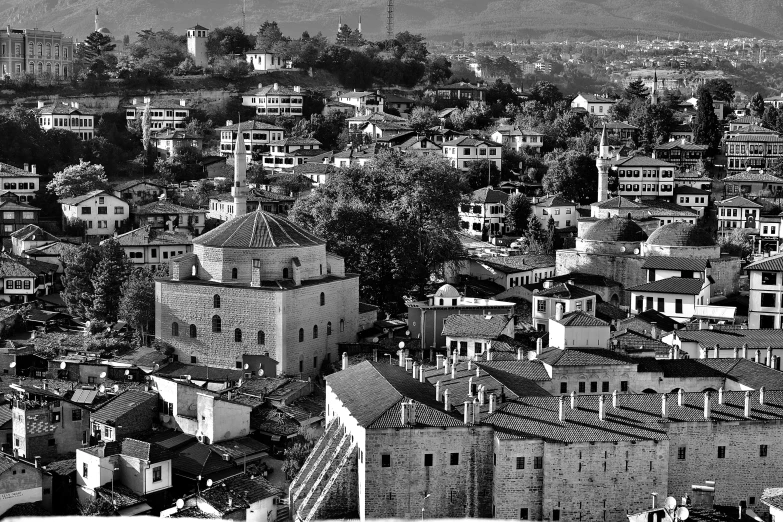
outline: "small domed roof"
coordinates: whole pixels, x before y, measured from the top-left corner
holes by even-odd
[[[629,242],[644,241],[647,237],[646,233],[631,219],[619,217],[610,217],[598,221],[591,226],[583,236],[583,240],[607,242]]]
[[[103,34],[111,34],[111,32],[108,28],[104,27],[102,27],[98,29],[98,33],[99,32]]]
[[[246,249],[251,248],[266,249],[323,245],[325,241],[279,215],[271,214],[260,210],[237,217],[194,239],[193,243],[209,247],[222,248],[239,248]]]
[[[658,246],[691,247],[715,246],[715,242],[711,235],[704,229],[693,224],[682,222],[673,222],[658,228],[652,233],[645,244]]]
[[[456,298],[460,296],[459,291],[453,286],[449,284],[444,284],[435,292],[435,297],[439,298],[441,297],[452,298]]]

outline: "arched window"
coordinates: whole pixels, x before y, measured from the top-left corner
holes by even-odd
[[[55,54],[54,57],[58,59],[60,56],[60,48],[59,44],[55,44],[54,50]]]
[[[325,295],[322,291],[320,294],[320,306],[324,306],[325,304]]]
[[[189,334],[190,338],[197,338],[197,329],[195,324],[191,324],[189,327]]]
[[[46,66],[46,73],[50,75],[52,74],[52,65],[51,63],[47,63]]]
[[[221,299],[219,295],[215,294],[213,297],[213,308],[220,308],[221,306]]]
[[[317,339],[318,337],[318,329],[317,325],[314,325],[313,328],[313,339]]]
[[[222,330],[221,317],[215,314],[212,318],[212,331],[216,333],[220,333]]]
[[[236,268],[232,268],[231,277],[233,279],[237,279],[238,275],[238,269]]]
[[[345,320],[341,319],[339,324],[340,332],[343,332],[344,330],[344,325],[345,327],[344,321]]]
[[[55,77],[59,77],[60,75],[60,65],[59,63],[55,63],[54,67],[54,71]]]
[[[234,330],[234,341],[237,342],[242,342],[242,333],[241,329],[238,328]]]
[[[265,344],[265,334],[263,330],[259,330],[257,333],[257,344],[261,345]]]
[[[283,271],[283,279],[288,279],[288,268],[284,268]]]
[[[39,58],[42,57],[43,57],[43,48],[42,43],[38,43],[37,46],[37,54]]]
[[[319,264],[319,267],[320,275],[323,275],[323,268],[322,264]]]
[[[303,328],[300,328],[299,331],[299,342],[303,342],[304,340],[304,332]]]
[[[174,322],[173,322],[171,326],[171,334],[174,338],[175,337],[179,336],[179,327],[178,323]]]
[[[328,336],[332,334],[332,324],[333,323],[329,322],[327,324],[327,332],[326,330],[327,336]]]
[[[51,58],[51,45],[52,44],[48,43],[46,45],[46,56],[47,58]]]
[[[43,62],[39,62],[37,68],[37,73],[40,74],[38,75],[43,74]]]
[[[34,57],[34,45],[32,42],[28,44],[29,54],[30,57]]]
[[[68,69],[67,65],[63,65],[63,76],[64,78],[68,78]],[[195,270],[195,267],[194,268]]]

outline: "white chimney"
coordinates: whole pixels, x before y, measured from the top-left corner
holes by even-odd
[[[755,362],[761,364],[761,351],[760,349],[756,349],[755,352]]]
[[[668,397],[667,394],[662,394],[661,399],[662,397],[661,404],[661,418],[665,420],[668,418],[667,405],[667,401]]]
[[[451,365],[451,378],[454,379],[456,378],[456,365]]]
[[[405,370],[406,372],[410,370],[412,366],[413,359],[410,357],[405,357]]]
[[[145,104],[150,103],[151,103],[151,97],[147,96],[146,95],[143,99]]]
[[[769,367],[771,368],[773,367],[772,358],[772,348],[773,347],[769,346],[767,348],[767,362]]]
[[[612,404],[613,408],[618,408],[618,394],[617,390],[614,390],[612,393]]]
[[[710,393],[711,392],[708,391],[704,392],[704,418],[709,421],[711,414],[711,410]]]
[[[436,401],[440,402],[441,400],[441,383],[439,379],[436,383],[435,387]]]
[[[226,120],[226,126],[232,126],[234,122],[232,121],[234,120]]]
[[[577,398],[576,394],[573,390],[570,395],[570,405],[572,410],[576,409],[577,403]]]
[[[682,407],[683,405],[684,393],[682,389],[679,389],[677,393],[678,406]]]
[[[536,352],[539,356],[542,353],[543,349],[543,340],[540,336],[536,341]],[[521,354],[522,350],[520,347],[520,352]]]
[[[480,367],[477,366],[476,369],[476,377],[481,377],[481,371]]]
[[[419,382],[424,383],[426,379],[425,378],[425,374],[423,365],[422,364],[419,368]]]
[[[32,164],[31,167],[31,172],[34,174],[38,173],[37,172],[37,166],[36,164]]]
[[[412,375],[413,379],[417,379],[418,377],[418,364],[415,362],[413,362],[412,367]]]
[[[445,358],[444,359],[443,367],[444,371],[444,375],[448,375],[449,373],[449,360],[447,357]]]
[[[718,343],[716,343],[715,346],[715,358],[720,358],[720,347]]]
[[[472,416],[472,403],[469,401],[465,401],[463,404],[464,408],[463,415],[463,420],[464,424],[471,424]]]
[[[444,356],[441,354],[437,354],[436,359],[436,369],[440,369],[442,367],[443,363]]]
[[[474,395],[473,392],[473,377],[470,377],[468,383],[468,396],[471,397]]]
[[[486,360],[491,362],[493,357],[492,349],[491,344],[489,344],[487,345],[486,354]]]
[[[744,414],[745,418],[751,418],[751,408],[750,395],[750,391],[745,391],[744,404]]]
[[[399,351],[398,349],[398,363],[399,367],[404,367],[405,365],[405,355],[404,350],[400,349]]]
[[[470,359],[468,359],[467,364],[467,368],[469,371],[472,370],[472,360]]]
[[[479,424],[480,422],[480,407],[478,399],[474,399],[473,404],[473,423],[475,424]]]
[[[405,401],[403,401],[400,406],[401,406],[401,424],[405,427],[408,423],[408,403]]]
[[[453,359],[452,361],[455,366],[457,365],[459,360],[458,357],[459,357],[458,352],[455,348],[453,351],[452,358]]]
[[[564,423],[565,417],[564,404],[564,400],[563,396],[560,396],[559,399],[558,403],[559,415],[559,421]]]
[[[760,405],[764,405],[765,397],[765,389],[763,385],[759,390],[759,403]]]
[[[733,358],[736,359],[739,357],[739,351],[738,347],[734,347],[733,352]]]
[[[44,107],[45,106],[45,102],[42,100],[38,100],[37,103],[37,108],[40,109]]]
[[[274,83],[273,86],[273,90],[277,91],[279,88],[279,87],[278,83]]]
[[[724,388],[722,387],[720,387],[718,391],[718,403],[719,405],[723,405],[724,401]]]
[[[443,393],[444,410],[448,412],[451,408],[449,395],[451,394],[447,388]]]
[[[551,280],[545,280],[543,283],[543,288],[545,289],[549,289],[552,287],[553,283],[553,281]]]
[[[748,357],[748,346],[745,342],[742,347],[742,358],[747,359]]]
[[[132,98],[132,105],[137,105],[138,99],[136,98]]]
[[[521,361],[522,360],[524,359],[524,352],[523,348],[519,347],[517,351],[517,360]]]
[[[416,405],[414,401],[410,399],[408,407],[408,421],[410,425],[416,425]]]
[[[261,83],[258,84],[258,89],[262,89],[263,88],[263,84]]]
[[[563,304],[561,303],[557,303],[556,306],[555,320],[557,321],[561,321],[563,317]]]
[[[343,352],[342,357],[342,370],[346,370],[348,367],[348,356],[347,352]]]
[[[494,413],[495,409],[495,394],[490,392],[489,397],[489,414],[490,414]]]
[[[605,407],[605,399],[604,395],[600,395],[599,397],[598,408],[599,420],[604,421],[606,420]]]
[[[184,107],[188,104],[187,103],[185,99],[180,99],[180,106]]]

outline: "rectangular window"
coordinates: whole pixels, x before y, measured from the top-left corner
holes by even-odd
[[[83,478],[88,478],[88,468],[89,470],[87,463],[83,463],[83,465],[82,474]]]
[[[627,392],[628,390],[628,381],[621,381],[620,385],[622,393],[623,392]]]
[[[552,516],[552,521],[555,522],[559,521],[560,519],[560,509],[553,509]]]
[[[91,208],[89,207],[82,207],[82,213],[83,215],[87,214],[91,214]]]
[[[521,470],[525,469],[525,457],[517,457],[516,460],[516,469]]]
[[[568,392],[568,387],[567,382],[561,382],[560,385],[560,393],[563,394],[567,394]]]
[[[118,206],[116,207],[114,207],[114,214],[117,215],[124,215],[124,207]]]
[[[450,465],[455,466],[455,465],[459,465],[459,453],[450,453]]]
[[[761,285],[777,285],[777,272],[761,272]]]
[[[679,446],[677,452],[677,456],[678,460],[685,460],[686,458],[686,447],[684,446]]]
[[[546,312],[547,306],[546,307],[547,304],[545,300],[541,299],[537,301],[537,311],[540,312]]]
[[[72,421],[81,421],[82,419],[82,413],[81,409],[72,409]]]
[[[776,294],[772,293],[761,293],[760,303],[762,307],[776,307]]]
[[[389,454],[382,454],[381,457],[381,466],[386,468],[391,467],[391,455]]]
[[[598,383],[597,381],[594,381],[590,382],[590,387],[591,393],[597,393],[598,389]]]
[[[428,453],[424,455],[424,466],[427,467],[432,467],[433,465],[433,454],[429,453]]]
[[[520,519],[524,521],[524,520],[528,520],[529,516],[529,512],[528,508],[521,508],[520,511]]]
[[[99,206],[98,209],[98,214],[107,214],[108,212],[108,208],[104,206]]]
[[[543,457],[538,456],[540,457],[534,457],[534,469],[543,469]]]
[[[722,459],[724,459],[725,458],[726,448],[725,446],[718,446],[718,453],[717,458]]]
[[[660,312],[664,312],[665,308],[665,303],[664,298],[658,298],[658,306],[657,310]]]
[[[683,312],[683,303],[682,299],[676,299],[675,302],[675,313],[679,313],[678,314]]]
[[[602,392],[605,393],[609,392],[609,382],[607,381],[603,382],[602,383]]]
[[[768,447],[765,443],[765,445],[760,445],[759,448],[759,456],[762,457],[766,457],[768,453]]]
[[[162,481],[162,467],[161,466],[157,466],[152,469],[153,476],[152,480],[154,484],[154,482],[158,482]]]
[[[579,393],[585,393],[585,382],[583,381],[578,383],[578,389]]]

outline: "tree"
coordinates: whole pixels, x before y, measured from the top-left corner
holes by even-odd
[[[519,193],[515,193],[510,195],[506,203],[505,208],[506,212],[505,217],[505,224],[508,229],[519,235],[523,235],[526,231],[531,209],[530,200],[523,194]]]
[[[106,78],[108,74],[116,65],[116,57],[110,53],[117,47],[112,42],[112,37],[96,31],[88,35],[80,49],[79,61],[87,74],[100,78]]]
[[[440,124],[440,121],[433,109],[429,107],[417,107],[419,106],[413,108],[413,109],[408,120],[408,125],[418,133],[422,133],[427,129]]]
[[[623,92],[623,98],[630,100],[641,99],[646,99],[649,95],[649,91],[640,77],[636,80],[630,82]]]
[[[467,172],[463,172],[463,179],[473,190],[488,186],[500,182],[500,172],[495,163],[488,160],[471,161]]]
[[[555,152],[547,154],[545,159],[548,169],[542,180],[544,191],[549,194],[558,194],[569,200],[585,203],[594,202],[598,189],[597,184],[598,172],[594,161],[591,157],[570,150],[563,152]]]
[[[555,254],[556,223],[551,215],[547,224],[547,228],[544,239],[544,253],[551,255]]]
[[[143,342],[147,333],[155,318],[155,295],[153,274],[151,270],[146,268],[136,268],[131,271],[127,279],[121,288],[121,296],[118,317],[125,321],[140,334],[140,338]]]
[[[751,98],[748,106],[753,116],[759,118],[763,115],[765,108],[764,100],[762,96],[759,92],[756,92]]]
[[[331,250],[345,258],[346,270],[360,274],[360,292],[363,298],[382,307],[386,311],[403,310],[404,295],[424,295],[426,284],[433,273],[439,273],[444,265],[458,259],[463,252],[455,231],[459,228],[458,207],[467,188],[463,183],[459,172],[443,159],[432,156],[411,157],[392,150],[383,152],[363,167],[350,167],[336,170],[328,183],[317,188],[305,198],[298,199],[290,213],[290,219],[328,241]]]
[[[645,145],[648,153],[655,145],[667,142],[670,134],[675,124],[673,112],[663,104],[653,105],[646,101],[640,100],[633,104],[633,110],[629,119],[630,123],[640,128],[640,139]]]
[[[718,100],[730,103],[734,101],[735,91],[732,85],[726,79],[710,79],[702,87],[709,90],[714,100]]]
[[[427,64],[425,76],[430,85],[436,85],[441,84],[451,77],[452,73],[451,69],[452,63],[444,56],[439,56],[430,59]]]
[[[310,427],[301,427],[299,432],[286,449],[284,455],[284,461],[281,467],[281,471],[285,473],[287,480],[292,481],[296,476],[307,458],[311,453],[320,435],[321,431]]]
[[[276,21],[269,22],[267,19],[260,27],[256,37],[256,48],[259,49],[271,51],[278,44],[282,42],[286,42],[287,38],[283,35]]]
[[[547,106],[554,106],[555,104],[563,99],[563,95],[556,86],[549,82],[543,81],[536,83],[531,92],[532,98]]]
[[[774,105],[766,106],[764,113],[762,117],[762,125],[767,128],[773,130],[778,127],[778,123],[779,113]]]
[[[108,323],[113,323],[117,321],[120,306],[121,292],[124,284],[128,277],[129,266],[125,258],[124,250],[117,240],[112,238],[102,244],[100,248],[102,258],[95,268],[93,274],[94,298],[90,318]]]
[[[59,172],[55,173],[52,181],[47,185],[47,189],[53,192],[61,198],[66,198],[84,195],[95,190],[107,190],[109,187],[108,180],[103,166],[82,161],[77,165],[72,165]]]
[[[531,212],[530,216],[528,219],[527,229],[525,232],[525,236],[529,251],[533,253],[543,253],[544,249],[543,243],[544,241],[544,236],[540,222],[534,213]]]
[[[488,105],[500,105],[503,109],[508,105],[516,104],[518,100],[517,96],[512,87],[509,83],[504,83],[500,78],[491,85],[486,94],[486,100]]]
[[[710,146],[708,151],[713,152],[718,149],[721,133],[718,118],[714,111],[712,97],[708,89],[700,89],[697,111],[694,120],[693,128],[694,134],[694,143]]]
[[[421,63],[425,63],[428,53],[427,46],[423,35],[417,34],[413,34],[407,31],[397,33],[393,44],[395,57],[399,60],[408,60]]]
[[[62,278],[63,288],[62,297],[68,308],[70,314],[76,317],[87,318],[92,307],[94,291],[93,282],[93,272],[96,266],[100,261],[100,251],[95,247],[86,243],[81,245],[78,249],[66,251],[63,258],[64,272]]]
[[[241,27],[230,27],[216,28],[210,31],[206,43],[207,54],[209,58],[222,57],[229,55],[238,55],[251,49],[255,46],[255,41],[252,35],[247,35]]]
[[[717,242],[722,252],[730,255],[737,256],[743,259],[747,258],[754,250],[754,237],[748,233],[748,229],[743,228],[732,229],[730,234],[719,237]]]

